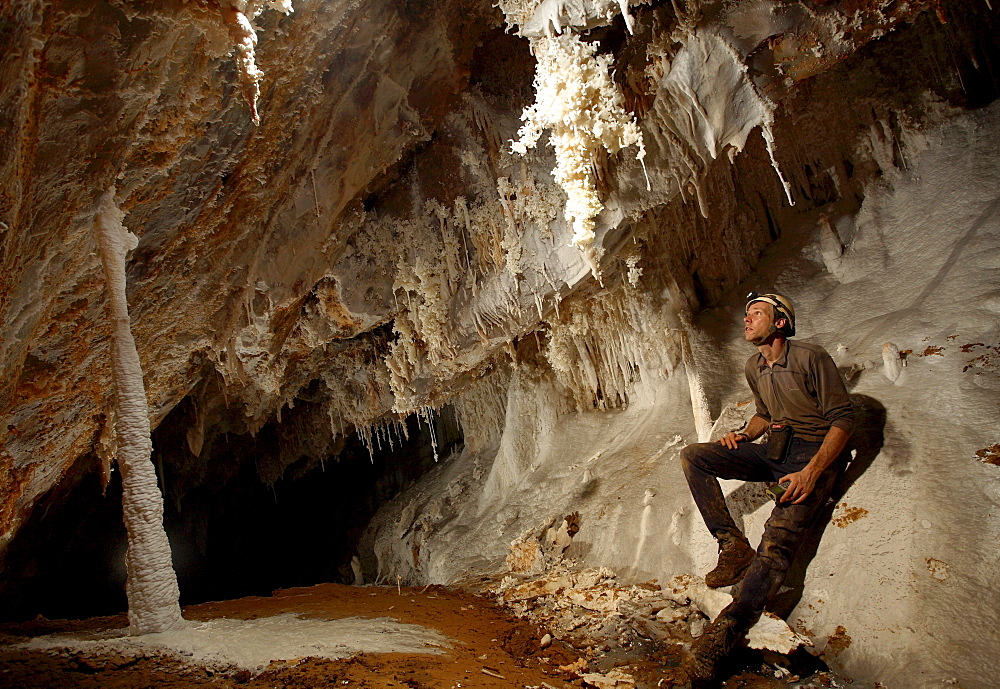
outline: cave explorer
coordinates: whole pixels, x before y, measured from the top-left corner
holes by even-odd
[[[707,585],[716,588],[743,582],[732,601],[693,644],[687,670],[693,684],[713,680],[718,662],[730,652],[740,637],[753,625],[782,584],[796,550],[826,501],[850,456],[846,446],[855,422],[852,407],[843,381],[832,358],[821,346],[790,341],[795,332],[795,312],[789,300],[780,294],[750,292],[745,306],[744,337],[759,349],[745,364],[745,375],[754,397],[757,411],[743,431],[727,433],[718,442],[690,444],[681,453],[682,466],[692,494],[706,524],[719,543],[718,565],[704,577]],[[728,511],[718,478],[773,482],[785,487],[767,521],[756,554]],[[768,444],[751,442],[768,432]]]

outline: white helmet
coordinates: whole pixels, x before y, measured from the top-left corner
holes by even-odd
[[[763,302],[771,304],[774,308],[775,312],[775,321],[779,318],[785,318],[787,321],[787,325],[780,329],[789,337],[795,335],[795,312],[790,300],[786,297],[782,295],[774,293],[768,293],[760,294],[756,292],[750,292],[746,298],[745,313],[747,313],[751,304],[757,302]]]

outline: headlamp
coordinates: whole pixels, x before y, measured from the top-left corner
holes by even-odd
[[[778,302],[778,300],[767,294],[760,294],[756,291],[752,291],[747,294],[746,299],[745,313],[749,311],[749,307],[753,302],[762,301],[770,304],[780,311],[784,314],[785,310],[782,304]]]

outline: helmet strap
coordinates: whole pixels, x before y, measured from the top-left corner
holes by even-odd
[[[759,346],[773,340],[776,335],[783,335],[782,331],[777,328],[772,321],[767,334],[762,337],[757,338],[750,343],[755,346]]]

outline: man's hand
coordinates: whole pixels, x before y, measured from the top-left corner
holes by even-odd
[[[737,449],[739,442],[745,442],[749,439],[746,433],[742,432],[731,432],[719,439],[719,443],[724,445],[729,449],[733,450]]]
[[[817,480],[821,472],[811,469],[808,464],[805,468],[798,472],[786,475],[778,480],[779,485],[787,482],[790,484],[778,500],[778,502],[785,503],[799,504],[805,501],[814,489]]]

